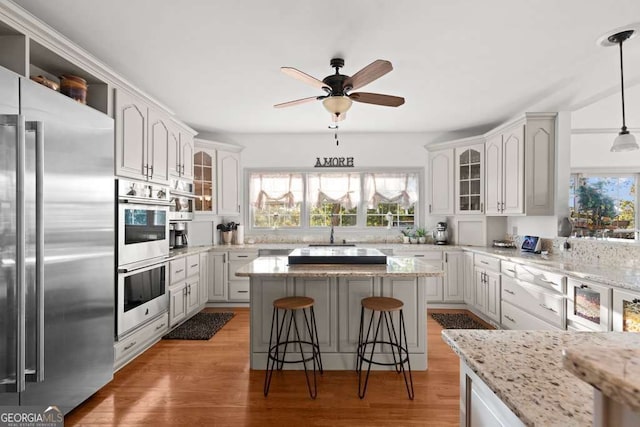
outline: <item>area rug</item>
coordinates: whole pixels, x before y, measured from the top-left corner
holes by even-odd
[[[446,313],[432,313],[430,316],[446,329],[489,329],[482,324],[478,322],[468,315],[463,313],[450,314]]]
[[[163,339],[194,340],[208,340],[226,324],[235,314],[231,312],[214,313],[212,312],[200,312],[195,315],[184,323],[163,337]]]

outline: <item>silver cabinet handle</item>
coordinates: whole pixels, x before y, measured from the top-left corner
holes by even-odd
[[[189,267],[193,268],[198,267],[198,264],[194,264]]]
[[[516,293],[508,289],[504,289],[505,292],[512,295],[516,295],[514,294]]]
[[[125,351],[129,350],[136,345],[136,343],[138,342],[134,341],[132,342],[126,346],[124,347],[123,351]]]
[[[414,257],[423,257],[426,255],[422,254],[414,254]]]
[[[238,293],[247,293],[250,291],[244,290],[239,290]]]
[[[557,284],[554,281],[546,279],[540,279],[541,282],[552,284]]]
[[[500,212],[500,203],[498,200],[497,205],[497,211]]]
[[[151,178],[153,177],[153,171],[154,169],[152,164],[150,167],[149,165],[149,173],[148,177]]]
[[[445,263],[448,263],[448,253],[445,253]]]
[[[165,327],[165,323],[162,323],[162,324],[156,327],[155,330],[157,331]]]
[[[429,213],[433,212],[432,211],[432,206],[433,205],[429,204]]]
[[[483,213],[484,213],[483,203],[481,201],[480,208],[480,212]]]
[[[506,269],[504,270],[515,274],[516,271],[512,269]]]
[[[482,261],[480,261],[482,264],[489,265],[489,263],[485,261],[480,260]]]
[[[503,201],[501,204],[501,211],[504,212],[504,205],[505,205]]]
[[[552,312],[556,313],[558,312],[554,309],[546,305],[547,304],[540,303],[539,306],[543,308]]]
[[[237,255],[238,258],[248,258],[248,255]]]
[[[514,323],[517,323],[514,319],[507,315],[504,315],[505,318]]]
[[[176,269],[175,274],[180,273],[184,271],[184,269],[178,269],[180,270],[177,270]]]

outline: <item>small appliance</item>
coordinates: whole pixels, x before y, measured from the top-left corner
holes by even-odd
[[[172,222],[169,227],[170,231],[169,243],[171,249],[175,249],[182,248],[188,245],[187,231],[186,222]]]
[[[447,223],[445,222],[438,222],[436,228],[436,229],[433,234],[434,239],[436,245],[444,245],[448,244],[448,240]]]
[[[537,236],[531,236],[525,235],[521,247],[521,251],[524,252],[536,253],[537,254],[541,252],[541,239]]]

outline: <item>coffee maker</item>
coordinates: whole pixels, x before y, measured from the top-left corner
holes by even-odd
[[[436,229],[433,234],[434,239],[436,245],[445,245],[449,242],[448,241],[447,222],[438,222],[436,228]]]
[[[169,224],[169,243],[170,249],[177,249],[185,247],[188,245],[187,231],[186,222],[173,222]]]

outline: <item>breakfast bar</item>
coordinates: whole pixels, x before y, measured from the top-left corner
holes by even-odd
[[[442,270],[413,257],[386,257],[385,264],[353,264],[343,257],[355,256],[377,256],[377,254],[355,249],[340,249],[336,248],[309,250],[305,248],[297,253],[303,257],[307,254],[319,258],[312,264],[284,256],[260,257],[236,271],[236,275],[251,278],[250,301],[251,318],[250,331],[251,369],[266,369],[273,301],[286,296],[306,296],[314,299],[319,342],[324,368],[331,370],[352,370],[355,366],[362,298],[374,296],[387,296],[401,300],[404,304],[404,312],[411,369],[418,370],[427,370],[426,319],[426,301],[425,292],[426,278],[445,274]],[[386,357],[391,361],[391,352],[387,352]],[[328,256],[327,263],[323,263],[323,256]],[[368,262],[356,258],[353,262]]]

